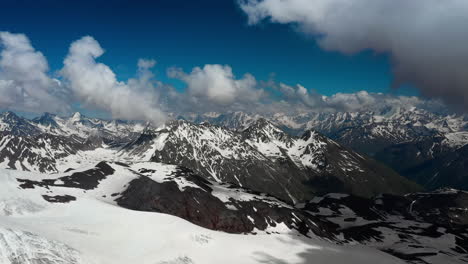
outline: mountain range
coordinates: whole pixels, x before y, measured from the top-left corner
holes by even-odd
[[[438,187],[457,185],[464,180],[464,118],[446,115],[449,129],[436,126],[440,117],[428,115],[426,124],[419,110],[389,116],[393,121],[372,116],[372,122],[358,124],[359,120],[368,120],[369,116],[328,114],[326,120],[336,119],[335,128],[354,122],[357,126],[335,138],[325,128],[332,128],[323,122],[322,129],[296,126],[305,115],[286,121],[286,115],[272,117],[252,116],[240,112],[218,115],[191,116],[194,120],[180,117],[156,128],[148,123],[89,118],[78,113],[67,118],[48,114],[29,120],[8,111],[0,116],[0,262],[10,263],[239,263],[309,263],[313,260],[323,263],[338,263],[344,259],[351,263],[461,263],[468,262],[468,192]],[[354,139],[353,144],[363,139],[380,140],[392,134],[375,132],[409,119],[422,124],[408,123],[392,130],[399,133],[374,153],[353,149],[346,139]],[[426,171],[439,170],[442,176],[431,179],[432,185],[421,186],[411,181],[426,182]],[[357,138],[347,135],[359,131],[370,135]],[[416,146],[425,154],[402,151]],[[409,172],[400,176],[394,162]],[[230,254],[237,254],[238,258],[225,258]],[[412,157],[422,157],[413,163]],[[343,118],[352,120],[340,122]]]
[[[301,137],[291,136],[263,118],[258,119],[243,131],[236,131],[207,123],[196,124],[181,120],[168,122],[164,126],[156,128],[139,124],[91,119],[76,114],[66,119],[48,114],[30,121],[19,117],[10,112],[3,115],[2,121],[4,128],[0,154],[4,157],[0,161],[5,167],[22,170],[44,172],[59,172],[65,161],[84,154],[106,151],[115,159],[135,161],[150,161],[181,165],[198,173],[207,179],[219,182],[226,182],[268,193],[287,201],[294,202],[310,199],[316,195],[332,192],[344,192],[369,197],[383,192],[401,194],[418,190],[419,187],[406,180],[389,168],[369,158],[342,146],[336,142],[312,130],[306,131]]]
[[[404,176],[431,190],[443,187],[449,187],[466,189],[466,166],[462,155],[463,149],[468,143],[468,119],[467,115],[457,114],[437,113],[414,107],[408,108],[393,107],[379,112],[371,111],[343,112],[310,112],[292,115],[281,113],[264,116],[239,112],[220,114],[216,113],[200,114],[188,114],[177,117],[197,123],[206,122],[228,127],[235,130],[243,130],[260,118],[265,118],[284,131],[292,135],[299,135],[308,130],[314,130],[326,136],[340,144],[359,153],[367,155],[385,164]],[[446,166],[437,166],[432,164],[440,164],[445,162]],[[456,175],[451,171],[457,171]]]

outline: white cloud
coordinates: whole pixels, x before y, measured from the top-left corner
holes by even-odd
[[[240,79],[236,79],[230,66],[213,64],[215,65],[205,65],[203,68],[195,67],[192,72],[187,74],[180,69],[172,68],[167,72],[170,77],[179,79],[187,84],[187,96],[192,97],[192,99],[204,101],[220,105],[229,105],[234,103],[255,102],[263,95],[263,89],[258,89],[255,77],[250,74],[246,74]]]
[[[135,120],[147,120],[157,124],[164,121],[165,116],[157,105],[157,97],[153,86],[151,82],[152,75],[149,69],[155,65],[155,61],[141,60],[138,62],[139,70],[139,79],[130,79],[127,83],[118,81],[114,73],[107,65],[96,62],[96,59],[102,55],[104,51],[96,40],[90,36],[86,36],[72,43],[68,54],[64,61],[64,66],[61,73],[73,93],[81,103],[88,107],[90,107],[108,112],[115,118]]]
[[[306,34],[316,37],[319,43],[324,49],[338,51],[349,54],[369,49],[391,55],[396,86],[405,83],[411,83],[421,90],[424,95],[441,98],[447,102],[468,109],[468,34],[466,34],[466,25],[468,25],[468,1],[464,0],[390,0],[240,0],[240,5],[247,15],[251,24],[260,23],[263,19],[276,23],[290,24]]]
[[[0,108],[20,111],[33,112],[41,112],[45,111],[56,112],[65,112],[69,109],[64,89],[60,86],[60,82],[51,78],[46,74],[49,70],[47,61],[43,54],[35,50],[26,36],[22,34],[14,34],[7,32],[0,32],[0,101]]]
[[[280,112],[292,114],[310,112],[355,112],[370,111],[380,113],[398,109],[409,109],[413,107],[435,112],[447,112],[447,107],[439,100],[428,100],[413,96],[403,96],[379,93],[370,93],[366,91],[360,91],[353,93],[337,93],[330,96],[326,96],[319,93],[312,89],[308,89],[299,84],[293,86],[282,83],[278,83],[273,81],[269,81],[268,86],[273,89],[278,97],[274,98],[270,97],[265,103],[255,105],[255,107],[250,109],[250,112],[259,113],[270,115]]]
[[[293,86],[271,80],[267,81],[259,81],[252,75],[248,73],[237,79],[231,67],[226,65],[206,65],[202,67],[196,67],[189,73],[173,68],[167,72],[170,77],[179,79],[186,83],[187,87],[185,91],[179,91],[173,87],[156,81],[151,69],[156,65],[156,61],[149,59],[140,59],[137,64],[138,68],[136,77],[124,82],[118,81],[114,72],[106,65],[95,61],[105,52],[93,37],[84,37],[72,43],[60,74],[63,79],[59,80],[49,77],[47,61],[43,54],[34,49],[25,35],[2,32],[0,38],[2,47],[0,57],[0,108],[23,111],[36,112],[48,111],[53,112],[68,111],[71,104],[77,102],[83,107],[88,107],[110,113],[114,118],[146,120],[157,124],[165,120],[165,115],[161,109],[172,113],[242,111],[267,115],[279,112],[297,113],[315,111],[383,111],[389,108],[414,106],[429,109],[440,109],[442,105],[434,101],[427,101],[416,97],[398,96],[370,93],[363,91],[349,94],[339,93],[326,97],[299,84]]]
[[[425,100],[415,96],[400,96],[378,93],[370,93],[366,91],[361,91],[354,93],[337,93],[330,96],[325,96],[312,89],[308,89],[300,84],[290,85],[272,80],[266,81],[257,81],[251,74],[239,80],[232,75],[232,70],[229,66],[207,65],[202,68],[197,67],[189,74],[185,73],[179,69],[171,69],[168,73],[171,77],[180,79],[187,83],[187,90],[181,93],[170,87],[165,93],[168,97],[166,101],[170,102],[165,109],[169,112],[184,115],[188,113],[199,113],[218,112],[222,113],[236,111],[240,111],[269,116],[279,112],[291,114],[310,112],[352,112],[371,111],[381,113],[400,108],[407,109],[414,107],[425,109],[431,111],[439,111],[446,108],[443,104],[436,100]],[[245,86],[232,84],[236,82],[250,84]],[[217,89],[214,93],[209,89]],[[216,70],[210,69],[212,66]],[[247,81],[250,79],[255,81]]]
[[[156,61],[152,59],[139,59],[137,64],[139,69],[149,69],[153,68],[156,64]]]
[[[309,108],[314,108],[321,107],[323,102],[322,101],[322,96],[315,92],[307,90],[304,86],[298,84],[294,86],[287,85],[283,83],[280,83],[274,87],[281,93],[283,98],[290,104],[301,104]]]

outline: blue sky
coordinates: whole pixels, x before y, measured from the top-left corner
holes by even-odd
[[[292,27],[285,25],[265,23],[253,26],[247,25],[247,18],[234,0],[204,0],[194,1],[172,0],[144,1],[42,1],[8,0],[3,2],[0,12],[0,31],[6,31],[26,34],[30,39],[34,47],[46,56],[52,71],[61,69],[70,44],[81,37],[87,35],[93,36],[107,52],[98,60],[109,65],[122,81],[133,76],[136,70],[136,63],[139,58],[154,58],[158,63],[155,69],[157,79],[174,84],[178,87],[183,86],[180,82],[167,78],[166,69],[173,66],[180,67],[189,72],[193,67],[208,64],[226,64],[231,66],[236,76],[240,77],[245,73],[250,73],[260,80],[266,80],[272,76],[277,80],[292,85],[299,83],[309,89],[314,89],[322,94],[329,95],[339,92],[349,93],[364,90],[371,92],[391,92],[391,66],[387,57],[369,51],[350,56],[335,52],[327,52],[318,47],[314,39],[297,33]],[[397,93],[416,94],[411,88]]]

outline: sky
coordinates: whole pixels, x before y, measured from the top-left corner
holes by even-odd
[[[467,35],[463,29],[468,5],[459,0],[449,0],[443,8],[423,0],[417,0],[410,3],[400,0],[389,2],[382,0],[325,1],[319,0],[197,0],[116,1],[4,0],[0,12],[0,32],[26,37],[29,47],[19,53],[14,48],[18,39],[12,42],[10,56],[21,54],[26,58],[35,57],[34,63],[44,65],[33,80],[25,80],[19,72],[38,68],[13,63],[3,56],[4,64],[0,63],[0,80],[5,80],[3,89],[7,94],[22,85],[22,90],[11,92],[12,96],[0,102],[0,108],[31,112],[49,111],[64,112],[77,109],[92,114],[108,114],[114,117],[133,119],[160,119],[166,109],[153,103],[161,99],[166,105],[189,106],[185,111],[199,107],[201,111],[225,109],[265,109],[279,101],[288,101],[282,107],[287,108],[292,106],[334,108],[348,104],[349,100],[367,104],[375,103],[375,92],[393,96],[423,96],[430,99],[439,99],[462,108],[467,107],[467,62],[466,53]],[[337,95],[350,94],[347,103],[331,103]],[[57,101],[57,107],[38,107],[53,101]],[[144,106],[154,110],[149,118],[145,112]],[[143,102],[141,107],[133,107],[131,102]],[[98,95],[110,97],[102,100],[92,99]],[[19,104],[16,99],[24,96],[24,90],[28,94]],[[323,103],[322,96],[335,97]],[[71,43],[79,45],[72,54]],[[120,95],[126,95],[127,101],[117,99]],[[12,36],[4,34],[3,42]],[[36,88],[38,79],[42,86]],[[147,62],[139,65],[141,59]]]
[[[385,56],[367,52],[351,56],[344,56],[336,52],[326,52],[319,48],[314,40],[300,35],[293,29],[285,25],[265,25],[254,27],[248,25],[246,15],[233,0],[208,0],[190,1],[182,0],[128,1],[119,0],[110,2],[98,0],[90,1],[41,1],[7,0],[2,3],[3,7],[0,12],[0,30],[27,34],[36,49],[40,51],[48,58],[51,70],[57,70],[61,68],[71,42],[83,36],[90,35],[100,42],[106,51],[100,60],[112,68],[122,80],[133,76],[136,69],[136,63],[139,58],[151,58],[157,60],[158,64],[156,71],[160,79],[165,80],[165,69],[172,66],[182,67],[187,70],[205,64],[226,64],[232,67],[237,76],[248,72],[260,79],[267,79],[274,75],[276,79],[292,84],[301,83],[304,87],[312,88],[328,96],[337,92],[352,92],[362,90],[385,92],[390,92],[391,77],[389,62]]]

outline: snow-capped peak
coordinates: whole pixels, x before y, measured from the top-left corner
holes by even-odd
[[[72,123],[81,121],[82,117],[81,113],[77,112],[75,112],[70,119],[71,124]]]

